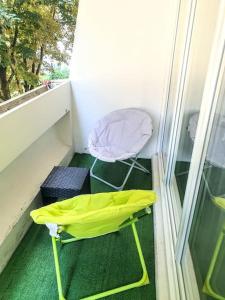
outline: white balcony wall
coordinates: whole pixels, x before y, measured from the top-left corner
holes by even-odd
[[[1,139],[0,156],[0,172],[34,142],[38,138],[58,120],[70,110],[70,94],[69,81],[68,83],[45,93],[28,101],[21,105],[5,113],[0,115],[0,135]]]
[[[75,39],[74,52],[71,67],[71,80],[74,97],[73,108],[74,122],[73,126],[76,151],[83,152],[87,150],[88,134],[98,119],[113,110],[128,107],[139,107],[145,109],[152,116],[154,124],[154,132],[153,137],[141,155],[148,158],[157,151],[157,141],[161,114],[165,99],[172,45],[176,19],[177,0],[160,0],[156,1],[150,0],[142,0],[138,1],[130,0],[80,0]]]
[[[1,215],[0,220],[0,271],[2,270],[31,223],[31,219],[29,215],[30,211],[39,205],[40,201],[39,193],[41,184],[55,165],[63,164],[64,165],[68,164],[72,157],[73,153],[71,123],[70,109],[71,97],[70,83],[68,82],[54,89],[44,93],[11,110],[6,113],[0,115],[0,177],[0,211]]]

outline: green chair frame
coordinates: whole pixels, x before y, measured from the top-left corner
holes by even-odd
[[[211,260],[203,288],[203,292],[211,296],[215,299],[221,300],[225,300],[225,297],[215,292],[211,284],[211,278],[212,278],[216,263],[220,253],[222,244],[225,237],[225,223],[224,223],[217,240],[216,244]],[[218,206],[219,205],[215,203],[215,196],[213,199],[214,204],[216,205],[221,209],[225,210],[225,198],[224,201],[224,205],[222,206]]]
[[[146,266],[141,246],[137,231],[135,224],[140,218],[150,213],[149,209],[145,214],[139,217],[131,217],[128,221],[124,223],[120,226],[119,230],[124,228],[128,226],[131,226],[139,258],[143,273],[141,279],[135,282],[128,284],[99,293],[97,294],[82,298],[81,300],[91,300],[98,299],[112,295],[118,293],[131,289],[139,287],[146,285],[150,283]],[[57,283],[58,290],[59,300],[65,300],[62,284],[59,260],[57,248],[57,242],[59,242],[63,244],[65,244],[77,241],[82,239],[73,238],[62,240],[60,238],[52,237],[52,243],[54,259],[56,275]]]
[[[211,278],[213,274],[216,263],[220,252],[223,241],[225,237],[225,223],[221,231],[217,240],[216,246],[214,250],[214,251],[210,264],[207,274],[205,282],[203,288],[203,292],[219,300],[225,300],[225,297],[220,295],[214,291],[212,286],[211,283]]]

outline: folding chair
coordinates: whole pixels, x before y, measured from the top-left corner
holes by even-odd
[[[117,190],[123,190],[126,183],[133,168],[135,168],[146,173],[150,173],[148,169],[141,165],[137,160],[139,154],[152,135],[153,129],[152,121],[149,115],[143,110],[135,108],[128,108],[126,109],[116,110],[107,115],[102,119],[98,121],[90,135],[88,144],[91,155],[95,157],[95,160],[91,168],[90,174],[94,178],[104,183]],[[118,161],[129,166],[127,173],[121,185],[120,186],[116,186],[95,174],[94,169],[98,160],[112,163]]]
[[[140,217],[134,217],[133,214],[146,208],[146,212],[143,216],[151,212],[149,206],[156,202],[156,195],[153,191],[133,190],[127,191],[95,194],[91,195],[82,195],[46,206],[31,212],[31,216],[36,224],[45,224],[48,226],[52,240],[53,251],[58,289],[59,300],[65,300],[62,286],[59,260],[56,242],[65,244],[87,238],[91,238],[118,231],[128,226],[131,226],[140,262],[143,272],[141,279],[136,282],[125,285],[87,297],[81,299],[97,299],[111,295],[150,283],[139,239],[135,224]],[[60,238],[60,232],[66,232],[74,237],[64,240]]]

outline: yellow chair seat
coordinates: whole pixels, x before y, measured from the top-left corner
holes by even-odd
[[[134,213],[147,207],[156,201],[156,195],[154,191],[136,190],[131,190],[127,191],[82,195],[46,206],[31,212],[31,216],[36,224],[54,223],[63,226],[63,231],[68,233],[77,238],[90,238],[105,234],[119,230],[119,226]]]
[[[217,197],[213,198],[213,201],[215,204],[216,205],[222,209],[224,209],[225,211],[225,199],[221,197]]]

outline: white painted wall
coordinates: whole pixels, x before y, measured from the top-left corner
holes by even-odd
[[[112,110],[128,107],[140,107],[149,112],[152,117],[155,129],[153,137],[141,155],[145,157],[149,157],[156,152],[157,141],[159,124],[169,69],[170,51],[172,44],[172,37],[174,28],[177,0],[141,0],[137,1],[131,0],[80,0],[73,57],[71,67],[71,74],[72,88],[74,96],[72,109],[74,122],[73,126],[74,130],[75,150],[79,152],[87,151],[87,143],[88,135],[97,120]]]

